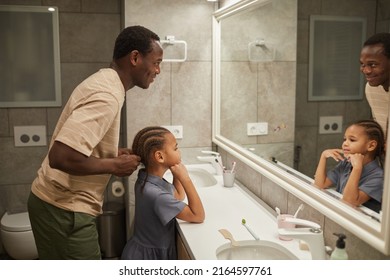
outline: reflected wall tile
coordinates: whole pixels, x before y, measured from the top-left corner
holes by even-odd
[[[314,175],[319,158],[318,155],[321,151],[317,151],[317,147],[318,127],[316,126],[306,126],[304,127],[297,127],[295,137],[295,145],[300,147],[299,151],[299,155],[296,155],[298,161],[294,164],[296,164],[295,168],[304,174],[314,179]]]
[[[300,64],[306,63],[307,65],[309,62],[309,20],[299,20],[297,29],[298,27],[297,41],[299,42],[299,46],[297,49],[297,62]],[[296,74],[299,75],[299,72]],[[307,75],[306,78],[307,80]]]
[[[243,14],[224,19],[222,26],[222,36],[221,45],[224,46],[221,50],[221,56],[222,60],[244,61],[248,61],[248,44],[254,42],[259,39],[263,39],[267,47],[275,49],[275,60],[280,61],[295,61],[296,53],[296,38],[295,40],[297,18],[295,13],[290,12],[296,8],[296,0],[292,1],[275,1],[270,5],[263,6],[259,9],[254,10]],[[224,47],[227,45],[231,47]],[[237,24],[239,22],[243,24]]]
[[[81,2],[82,12],[91,13],[120,13],[121,4],[121,0],[81,0]]]
[[[242,144],[252,144],[256,143],[256,137],[247,137],[247,122],[257,122],[257,87],[256,83],[257,77],[257,71],[256,67],[252,68],[247,62],[223,62],[221,66],[221,92],[223,93],[221,97],[221,134],[234,142]]]
[[[297,66],[296,103],[296,127],[301,126],[318,126],[318,112],[319,102],[308,102],[308,92],[307,88],[308,82],[308,64],[298,64]]]
[[[8,109],[0,109],[0,121],[1,119],[0,126],[0,137],[5,137],[10,136],[10,129],[8,115]]]
[[[346,16],[350,17],[351,16],[356,16],[363,17],[367,19],[367,34],[371,34],[375,33],[376,24],[375,21],[377,8],[376,6],[377,0],[358,0],[360,1],[352,0],[345,0],[341,1],[337,0],[328,0],[326,1],[322,1],[322,14],[327,15]]]
[[[267,63],[259,64],[258,83],[258,121],[263,121],[268,122],[269,132],[267,136],[258,138],[258,141],[265,142],[280,142],[281,139],[286,142],[293,141],[294,137],[295,117],[295,102],[296,90],[295,86],[296,75],[296,62],[269,62]]]
[[[371,117],[371,112],[370,107],[368,104],[367,100],[365,98],[361,101],[354,101],[348,102],[348,106],[346,106],[345,116],[343,120],[343,127],[345,130],[347,126],[353,122],[364,119],[370,119]]]
[[[0,0],[0,4],[3,5],[35,5],[40,6],[41,4],[41,0]]]
[[[197,159],[197,156],[205,155],[200,151],[208,151],[212,150],[211,146],[198,147],[182,148],[179,142],[179,148],[181,152],[181,159],[184,164],[203,164],[206,162],[202,162]]]
[[[390,8],[389,10],[390,4],[390,0],[378,0],[378,10],[377,8],[378,14],[378,20],[390,20]],[[389,27],[390,29],[390,26],[388,26]],[[390,31],[390,30],[386,30],[389,31]]]
[[[177,125],[183,125],[183,138],[181,142],[182,147],[211,146],[211,72],[210,63],[206,62],[186,62],[178,64],[178,63],[172,65],[172,124]]]
[[[376,29],[377,32],[389,32],[390,30],[390,20],[383,20],[385,21],[381,21],[377,22]]]
[[[304,20],[308,20],[311,14],[321,14],[321,4],[322,0],[298,0],[298,18],[299,20],[303,19]]]
[[[353,16],[365,16],[369,19],[367,20],[373,22],[375,21],[376,7],[376,0],[363,0],[358,1],[354,0],[342,0],[344,1],[336,0],[322,0],[321,10],[322,14],[329,15]]]
[[[275,61],[296,61],[296,56],[297,46],[296,42],[297,26],[297,0],[291,0],[289,1],[274,1],[273,5],[273,13],[266,14],[262,26],[267,26],[267,32],[271,32],[270,37],[275,36],[276,54]],[[278,18],[277,22],[274,18]],[[268,24],[273,21],[273,24]],[[295,82],[295,76],[294,79]]]
[[[319,102],[319,117],[324,116],[329,116],[344,115],[345,109],[346,111],[347,103],[348,105],[350,104],[345,101],[322,101],[324,102]]]
[[[318,135],[317,157],[317,164],[319,159],[322,152],[326,149],[337,148],[341,148],[343,140],[344,135],[344,131],[341,135],[341,133],[335,134],[324,134]],[[334,167],[336,165],[336,161],[331,160],[327,160],[327,170]]]
[[[49,6],[56,6],[60,12],[80,12],[81,10],[81,0],[73,1],[75,0],[42,0],[42,5]],[[40,5],[40,2],[39,4],[36,5]]]

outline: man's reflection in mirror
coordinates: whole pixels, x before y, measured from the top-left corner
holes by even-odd
[[[324,189],[334,187],[336,191],[342,194],[342,199],[353,206],[358,206],[363,205],[379,213],[381,209],[384,175],[383,169],[384,155],[385,139],[383,130],[379,123],[373,120],[362,120],[354,123],[348,126],[345,132],[341,150],[340,148],[327,149],[322,152],[315,174],[314,183],[319,188]],[[327,163],[328,159],[337,161],[337,165],[333,168],[327,171]]]
[[[367,81],[365,89],[366,98],[371,108],[373,118],[381,125],[385,135],[387,135],[387,131],[389,111],[389,92],[390,70],[390,33],[377,33],[366,40],[363,45],[360,56],[360,69]]]

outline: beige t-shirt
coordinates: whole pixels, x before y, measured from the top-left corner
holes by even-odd
[[[118,151],[121,109],[125,98],[125,90],[116,71],[108,68],[99,71],[89,77],[76,87],[64,108],[53,134],[50,146],[56,141],[60,141],[87,156],[94,156],[98,158],[106,158],[117,157]],[[73,176],[59,170],[50,168],[47,155],[38,171],[38,175],[32,184],[32,192],[41,199],[59,208],[76,212],[82,212],[96,216],[102,212],[103,194],[111,175],[109,174],[84,176]]]
[[[381,126],[387,139],[387,131],[389,112],[389,92],[386,92],[382,86],[372,87],[367,82],[365,92],[367,100],[371,108],[372,113],[373,117]]]

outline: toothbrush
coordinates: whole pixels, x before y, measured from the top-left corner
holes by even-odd
[[[278,217],[281,213],[280,209],[277,207],[275,207],[275,210],[277,214]]]
[[[242,225],[245,226],[249,233],[253,236],[255,240],[259,240],[259,237],[250,229],[252,228],[248,228],[250,227],[246,225],[246,220],[244,219],[242,219]]]
[[[294,218],[297,218],[298,213],[303,209],[304,209],[304,204],[301,204],[298,208],[294,215]]]
[[[235,160],[232,164],[231,173],[233,173],[235,169],[236,165],[236,164]]]
[[[215,159],[215,163],[216,161],[220,166],[222,169],[224,173],[226,170],[225,165],[224,167],[218,159]]]

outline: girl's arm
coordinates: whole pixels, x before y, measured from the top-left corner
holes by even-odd
[[[185,191],[182,185],[178,179],[174,176],[173,177],[173,184],[175,188],[174,191],[174,197],[178,200],[184,200],[184,199],[186,195]]]
[[[350,157],[350,161],[353,167],[345,187],[343,193],[343,200],[355,206],[358,206],[368,201],[371,198],[367,194],[359,189],[359,183],[363,169],[363,163],[364,155],[360,154],[351,154]]]
[[[205,214],[204,210],[203,205],[197,192],[194,186],[184,165],[181,163],[176,165],[175,165],[170,168],[174,177],[179,181],[185,192],[187,196],[188,201],[188,205],[184,207],[184,209],[175,217],[177,218],[186,221],[194,223],[202,223],[205,218]]]
[[[321,155],[316,171],[314,180],[314,184],[318,187],[322,189],[328,188],[329,187],[333,184],[331,180],[326,176],[326,162],[327,158],[331,157],[337,161],[343,160],[342,154],[342,150],[340,149],[327,149],[329,150],[324,150],[321,154]]]

